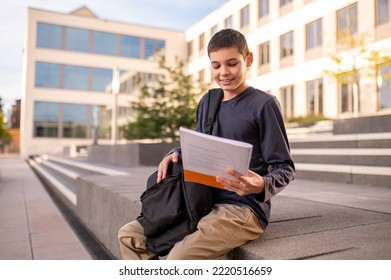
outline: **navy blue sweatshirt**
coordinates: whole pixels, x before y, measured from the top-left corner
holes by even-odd
[[[249,143],[253,145],[253,150],[250,165],[250,170],[262,175],[265,181],[265,191],[260,194],[254,194],[242,196],[230,191],[213,188],[214,202],[248,206],[252,209],[259,219],[261,225],[265,230],[269,222],[271,207],[271,198],[282,190],[294,179],[295,169],[293,161],[290,154],[289,144],[279,103],[275,96],[266,93],[249,86],[245,91],[229,100],[221,102],[212,129],[212,135],[245,142]],[[201,98],[197,108],[197,131],[204,132],[204,127],[207,110],[209,92]],[[179,153],[181,149],[176,149]]]

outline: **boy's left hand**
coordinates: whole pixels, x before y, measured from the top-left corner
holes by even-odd
[[[222,184],[226,189],[234,192],[241,196],[251,194],[260,193],[264,192],[265,184],[263,177],[256,173],[250,170],[249,169],[246,175],[244,175],[229,168],[228,174],[238,179],[239,180],[232,180],[218,176],[216,177],[216,181]]]

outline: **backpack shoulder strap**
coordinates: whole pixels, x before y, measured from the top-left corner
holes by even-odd
[[[219,88],[216,88],[209,90],[208,107],[206,119],[205,130],[206,135],[211,133],[211,129],[215,119],[218,108],[219,108],[220,102],[223,96],[223,90]]]

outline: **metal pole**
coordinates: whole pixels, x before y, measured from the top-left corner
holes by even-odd
[[[119,72],[118,67],[114,67],[113,71],[112,86],[112,111],[111,132],[111,142],[114,146],[117,142],[117,96],[119,92],[120,87]]]

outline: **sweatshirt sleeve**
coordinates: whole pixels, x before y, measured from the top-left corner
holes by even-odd
[[[261,110],[259,118],[260,130],[261,147],[263,155],[262,160],[264,165],[266,165],[268,170],[267,174],[262,174],[265,182],[265,191],[261,194],[257,194],[256,197],[258,201],[263,202],[270,200],[275,195],[282,191],[294,178],[295,172],[295,166],[290,154],[290,149],[287,135],[279,103],[276,98],[271,98]],[[256,169],[252,171],[259,173]]]

